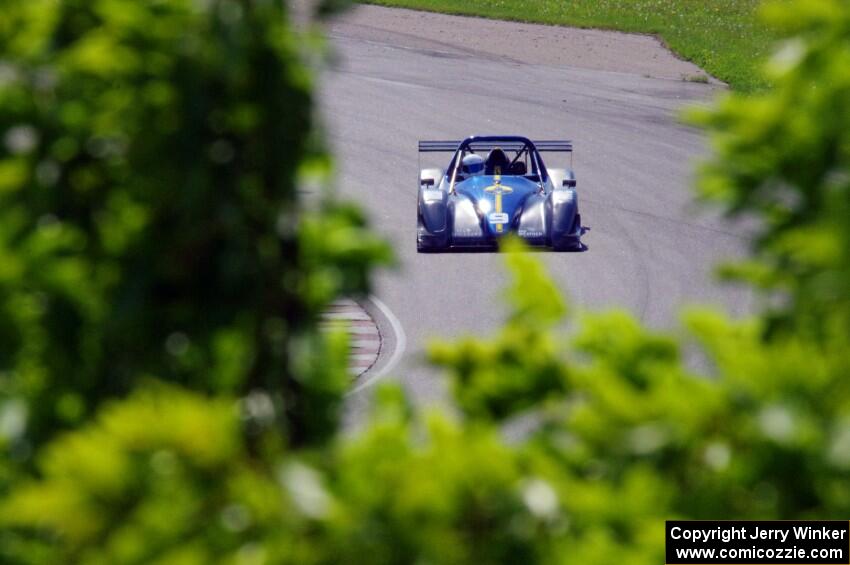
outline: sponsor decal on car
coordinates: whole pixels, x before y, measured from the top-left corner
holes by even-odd
[[[495,224],[497,232],[501,233],[503,230],[503,225],[508,223],[508,218],[507,214],[502,213],[502,198],[503,194],[508,194],[514,191],[512,188],[501,184],[501,170],[497,166],[494,176],[494,184],[484,189],[486,192],[494,194],[495,206],[495,212],[489,216],[489,222]]]
[[[541,231],[533,230],[522,229],[518,230],[519,237],[530,238],[543,237],[544,233]]]

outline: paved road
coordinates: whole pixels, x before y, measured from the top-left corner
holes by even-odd
[[[743,232],[706,213],[695,215],[689,185],[695,159],[706,152],[701,134],[676,122],[676,113],[684,104],[708,100],[719,87],[625,73],[531,64],[466,48],[456,48],[410,35],[339,22],[329,30],[339,61],[322,79],[321,100],[331,143],[338,157],[341,193],[362,202],[377,229],[392,241],[401,264],[398,271],[379,275],[376,294],[401,322],[408,339],[402,360],[385,379],[400,379],[421,403],[440,399],[443,389],[437,374],[421,365],[423,347],[429,337],[487,333],[497,328],[505,313],[500,296],[506,276],[497,253],[417,254],[415,250],[415,218],[418,138],[460,138],[475,133],[519,133],[534,138],[571,138],[575,144],[575,162],[583,221],[592,230],[583,238],[589,249],[582,253],[540,253],[540,258],[575,305],[585,309],[626,308],[652,327],[675,328],[677,311],[683,304],[721,304],[734,313],[746,312],[751,298],[745,293],[710,282],[711,267],[720,259],[740,254],[746,243]],[[362,391],[352,399],[352,413],[360,412]]]

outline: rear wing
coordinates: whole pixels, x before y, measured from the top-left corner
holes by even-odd
[[[526,144],[520,141],[507,141],[473,140],[469,144],[473,149],[480,150],[490,150],[497,147],[507,151],[520,151]],[[452,152],[456,151],[463,141],[442,141],[420,140],[418,147],[419,153],[430,152]],[[539,152],[563,152],[567,153],[573,151],[572,142],[567,140],[540,140],[542,141],[531,141]]]

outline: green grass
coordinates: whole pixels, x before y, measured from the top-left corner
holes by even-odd
[[[447,13],[482,16],[490,18],[656,34],[678,55],[692,62],[737,90],[744,91],[760,90],[766,86],[766,82],[759,72],[759,63],[768,54],[772,38],[770,31],[761,24],[757,17],[758,0],[462,0],[367,0],[363,3],[403,7]]]

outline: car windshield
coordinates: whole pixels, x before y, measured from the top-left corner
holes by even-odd
[[[537,167],[530,147],[524,144],[506,142],[502,144],[494,143],[479,144],[471,143],[464,146],[456,157],[457,169],[457,180],[461,181],[472,176],[483,174],[490,176],[530,176],[529,171],[536,175]]]

